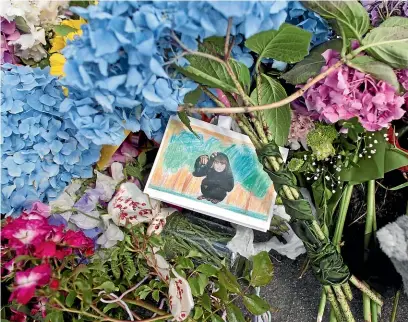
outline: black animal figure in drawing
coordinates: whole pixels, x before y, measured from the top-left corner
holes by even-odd
[[[201,189],[202,195],[198,197],[199,201],[205,199],[215,204],[221,202],[234,187],[234,180],[228,157],[226,154],[219,152],[215,152],[210,157],[207,155],[202,155],[195,160],[193,176],[198,177],[205,177],[201,184]]]

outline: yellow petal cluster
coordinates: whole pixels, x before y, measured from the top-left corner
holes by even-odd
[[[82,34],[81,25],[87,22],[81,18],[78,20],[65,20],[61,22],[61,26],[62,25],[68,26],[75,29],[76,31],[71,32],[64,36],[56,35],[51,41],[52,47],[49,51],[51,55],[49,61],[50,59],[50,64],[51,68],[50,71],[51,75],[60,77],[65,75],[63,70],[65,62],[65,57],[59,52],[66,46],[67,40],[73,40],[77,36],[81,36]]]

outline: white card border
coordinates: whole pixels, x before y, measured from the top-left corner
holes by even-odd
[[[159,157],[156,157],[148,179],[145,186],[144,192],[152,198],[172,204],[187,209],[236,224],[265,232],[270,228],[270,223],[273,216],[273,207],[275,203],[276,193],[274,193],[273,199],[269,211],[267,220],[263,220],[251,217],[247,215],[240,214],[214,205],[210,205],[183,197],[160,191],[149,187],[152,176],[159,162]],[[255,154],[255,148],[248,136],[202,121],[189,117],[191,124],[197,126],[209,129],[230,137],[243,141],[251,145]],[[160,145],[157,155],[158,156],[163,153],[164,145]],[[176,120],[181,122],[178,116],[173,116],[168,120]],[[165,140],[169,134],[167,128],[162,140]]]

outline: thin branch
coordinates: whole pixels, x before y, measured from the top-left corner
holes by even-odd
[[[187,52],[187,55],[194,55],[199,56],[212,60],[216,61],[225,66],[226,66],[225,62],[220,58],[217,57],[210,54],[205,53],[191,50],[181,42],[181,41],[176,35],[173,30],[172,32],[172,37],[183,50]]]
[[[230,37],[232,25],[232,18],[231,16],[228,20],[228,24],[226,33],[226,37],[224,47],[224,59],[227,60],[229,59],[229,55],[230,41]]]
[[[205,94],[218,106],[222,108],[226,108],[225,104],[220,101],[206,86],[200,86],[200,87]]]
[[[186,108],[182,106],[179,107],[179,111],[186,111],[194,113],[198,112],[220,114],[218,113],[226,114],[243,113],[266,110],[280,107],[290,103],[296,99],[302,96],[306,91],[308,89],[318,82],[326,77],[331,73],[342,65],[346,60],[342,59],[322,73],[317,76],[309,82],[301,89],[284,99],[273,103],[264,105],[247,107],[225,108],[226,109],[212,108]]]

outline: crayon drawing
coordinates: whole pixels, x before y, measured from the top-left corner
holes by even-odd
[[[190,209],[261,230],[266,230],[271,216],[271,211],[274,200],[274,189],[271,181],[258,161],[253,145],[246,136],[207,123],[191,119],[192,127],[197,136],[187,129],[178,118],[173,117],[169,123],[153,168],[146,186],[146,192],[155,198],[175,204],[174,200],[184,199]]]

